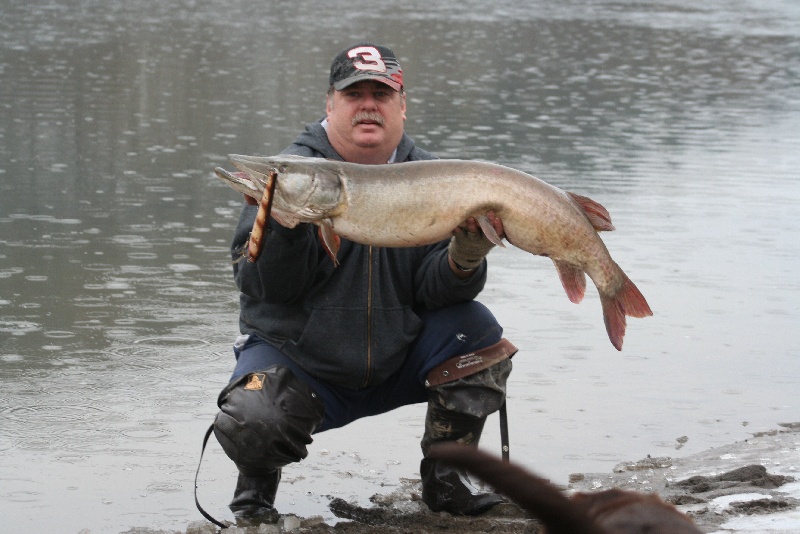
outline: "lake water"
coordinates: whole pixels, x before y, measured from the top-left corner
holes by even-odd
[[[237,296],[227,250],[242,199],[212,175],[229,153],[269,155],[281,151],[307,123],[323,116],[328,64],[339,49],[365,38],[392,46],[401,58],[409,94],[407,130],[418,143],[443,157],[488,160],[521,169],[565,189],[588,195],[608,207],[618,231],[602,235],[614,257],[644,293],[656,315],[630,321],[622,353],[608,343],[594,290],[578,307],[567,301],[550,261],[508,248],[490,253],[490,281],[482,295],[519,349],[508,391],[512,458],[562,484],[574,472],[607,472],[618,462],[650,456],[687,455],[800,419],[800,66],[800,5],[792,0],[746,0],[706,4],[686,1],[440,2],[365,3],[337,0],[314,6],[307,2],[62,0],[34,2],[6,0],[0,25],[0,512],[4,529],[15,532],[120,532],[136,526],[178,530],[199,517],[191,495],[202,435],[216,412],[216,397],[233,367],[231,345],[237,333]],[[306,462],[286,469],[276,505],[281,512],[326,516],[329,496],[363,500],[417,475],[425,406],[412,406],[317,436]],[[225,519],[236,476],[234,467],[213,440],[201,471],[200,500],[212,514]],[[497,418],[489,420],[483,446],[499,452]]]

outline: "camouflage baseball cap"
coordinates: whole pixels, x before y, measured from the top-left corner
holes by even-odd
[[[331,66],[329,83],[337,90],[341,90],[357,82],[365,80],[373,80],[381,82],[399,92],[403,87],[402,69],[392,50],[386,47],[365,42],[344,49],[336,56]]]

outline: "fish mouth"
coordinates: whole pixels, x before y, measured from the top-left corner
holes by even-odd
[[[263,193],[263,185],[260,190],[259,187],[247,173],[241,172],[230,172],[220,167],[216,167],[214,170],[218,177],[222,179],[226,183],[235,190],[254,199],[259,200]]]
[[[240,172],[236,172],[230,173],[226,176],[215,169],[218,176],[229,183],[231,182],[230,178],[239,179],[257,184],[256,187],[262,191],[269,180],[269,176],[274,173],[281,173],[282,169],[268,158],[230,154],[229,158],[233,164]]]

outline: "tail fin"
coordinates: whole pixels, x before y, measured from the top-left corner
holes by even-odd
[[[615,295],[600,295],[606,329],[610,340],[616,349],[621,351],[626,327],[626,316],[630,316],[640,318],[652,316],[652,312],[644,297],[632,281],[623,273],[624,281],[622,287]]]

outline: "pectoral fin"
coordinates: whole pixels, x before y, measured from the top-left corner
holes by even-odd
[[[337,256],[341,241],[338,235],[335,233],[331,219],[325,219],[319,223],[318,229],[318,233],[327,254],[333,262],[335,267],[338,267],[339,263]]]

